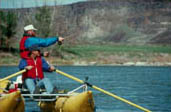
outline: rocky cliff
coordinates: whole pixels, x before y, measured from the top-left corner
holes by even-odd
[[[76,3],[76,4],[67,5],[51,7],[36,8],[22,9],[14,9],[18,16],[18,21],[17,32],[15,36],[12,40],[14,43],[18,43],[19,39],[22,35],[24,25],[29,24],[33,24],[39,29],[38,32],[41,37],[47,36],[60,35],[65,37],[67,43],[75,44],[80,43],[113,43],[145,45],[148,44],[171,44],[171,16],[170,18],[171,11],[170,2],[153,2],[141,1],[143,2],[137,1],[123,1],[117,0],[115,1],[93,1]],[[37,14],[39,17],[39,19],[36,18]]]

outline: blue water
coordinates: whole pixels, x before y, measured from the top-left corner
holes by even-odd
[[[133,66],[129,67],[117,66],[61,66],[57,68],[67,73],[75,76],[83,80],[84,80],[87,75],[89,78],[89,82],[92,84],[111,92],[117,95],[135,103],[150,110],[154,112],[171,112],[171,67],[137,67]],[[140,112],[142,111],[136,108],[115,99],[111,97],[93,89],[88,88],[93,91],[93,94],[97,110],[96,112]],[[71,90],[81,85],[76,82],[61,75],[54,73],[46,73],[45,76],[51,79],[54,84],[62,89],[66,89]],[[2,78],[18,71],[17,67],[13,66],[0,66],[0,78]],[[26,102],[26,106],[25,108],[26,112],[38,112],[40,111],[36,103],[30,102]],[[15,81],[15,78],[11,79]]]

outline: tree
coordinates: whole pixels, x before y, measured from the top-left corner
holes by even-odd
[[[44,7],[40,7],[37,12],[35,16],[36,22],[36,26],[35,24],[36,28],[40,29],[39,30],[39,35],[43,37],[48,37],[50,33],[51,29],[50,30],[51,18],[51,14],[50,9],[46,6],[42,6]]]
[[[4,31],[3,26],[4,23],[2,22],[5,21],[5,16],[3,12],[1,10],[0,12],[0,21],[1,19],[0,24],[0,45],[1,47],[4,46],[4,38],[2,33],[4,32],[3,29]]]
[[[17,17],[15,13],[10,11],[5,12],[1,11],[0,12],[0,21],[1,19],[0,26],[0,35],[1,33],[0,42],[1,46],[4,46],[9,49],[9,41],[11,38],[12,37],[16,34],[16,31],[15,31],[17,24]]]

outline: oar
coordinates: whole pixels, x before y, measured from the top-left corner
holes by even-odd
[[[25,70],[27,69],[24,69],[16,73],[12,74],[11,75],[6,77],[2,79],[0,79],[0,83],[1,82],[5,80],[7,80],[21,74],[27,71]]]
[[[84,81],[77,78],[73,76],[63,72],[59,70],[56,70],[56,72],[69,78],[78,82],[82,84],[86,83],[87,85],[103,93],[113,97],[128,104],[133,106],[137,108],[146,112],[151,112],[151,111],[147,109],[136,104],[129,101],[114,94],[105,90],[98,87],[94,85],[88,84],[90,83],[84,82]]]

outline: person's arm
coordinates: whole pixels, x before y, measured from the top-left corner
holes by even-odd
[[[42,59],[42,67],[43,71],[48,72],[49,72],[50,66],[43,57]]]
[[[47,47],[54,44],[58,41],[58,37],[54,37],[44,38],[35,37],[31,37],[27,39],[24,44],[25,48],[28,48],[34,45],[37,45],[39,47]]]
[[[25,68],[27,65],[27,63],[25,59],[21,59],[19,63],[18,68],[21,70],[25,69]]]
[[[27,65],[27,61],[25,59],[21,59],[19,65],[18,66],[20,70],[27,69],[25,70],[30,70],[34,67],[33,66],[29,66]]]
[[[55,69],[55,67],[51,65],[48,64],[44,58],[42,58],[42,68],[44,72],[53,72]]]

